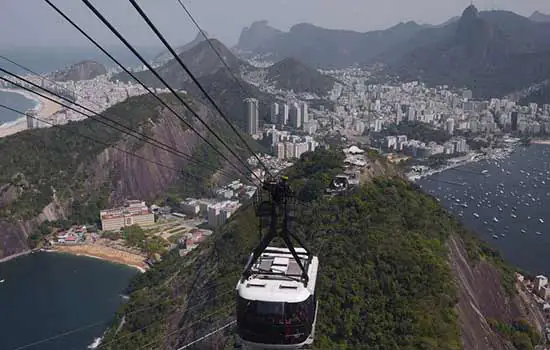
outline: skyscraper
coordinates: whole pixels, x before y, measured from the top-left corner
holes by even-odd
[[[308,104],[305,102],[301,102],[300,107],[301,114],[302,124],[306,124],[309,120],[308,111]]]
[[[454,128],[455,120],[452,118],[448,118],[446,121],[446,130],[451,136],[454,132]]]
[[[282,125],[286,125],[288,123],[289,117],[289,107],[287,103],[286,103],[282,106],[281,123]]]
[[[259,128],[259,113],[258,100],[253,98],[248,98],[244,100],[246,112],[246,132],[250,135],[257,135]]]
[[[300,128],[302,124],[301,121],[301,112],[300,108],[297,103],[294,103],[291,108],[290,111],[289,120],[290,118],[290,123],[295,129]]]
[[[518,113],[517,111],[513,111],[511,114],[511,127],[512,131],[516,131],[518,128]]]
[[[274,102],[271,106],[270,113],[271,124],[275,124],[278,122],[279,110],[279,104],[276,102]]]
[[[27,129],[33,129],[35,126],[35,118],[34,120],[35,114],[36,114],[34,110],[30,110],[26,112]]]

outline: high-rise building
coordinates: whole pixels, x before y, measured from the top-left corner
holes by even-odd
[[[275,152],[278,159],[285,159],[286,155],[285,152],[286,148],[285,147],[285,143],[281,142],[280,142],[276,144],[275,148]]]
[[[376,132],[380,132],[382,129],[382,124],[383,126],[382,119],[376,119],[374,122],[374,131]]]
[[[289,105],[286,103],[282,105],[282,110],[280,114],[280,124],[282,125],[286,125],[288,124],[289,116]]]
[[[30,110],[26,112],[27,129],[33,129],[37,123],[34,118],[36,113],[35,112],[34,110]]]
[[[450,134],[452,135],[454,131],[454,127],[455,121],[453,118],[448,118],[446,121],[446,131]]]
[[[270,112],[271,123],[275,124],[278,122],[279,110],[279,104],[276,102],[275,102],[271,105]]]
[[[398,103],[397,102],[395,106],[396,112],[396,124],[400,124],[403,119],[403,112],[400,104]]]
[[[305,102],[301,102],[300,107],[302,123],[303,124],[307,123],[309,121],[308,110],[308,104]]]
[[[253,98],[248,98],[244,100],[246,112],[246,132],[250,135],[257,135],[259,128],[259,113],[258,100]]]
[[[513,111],[511,114],[511,127],[512,131],[516,131],[518,128],[518,113],[517,111]]]
[[[290,123],[293,127],[297,129],[301,127],[302,123],[301,116],[301,111],[298,105],[299,104],[294,103],[290,109],[289,118]]]
[[[464,90],[462,95],[464,99],[472,99],[473,95],[472,90],[471,90],[465,89],[467,90]]]

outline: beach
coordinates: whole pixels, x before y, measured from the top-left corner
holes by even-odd
[[[50,251],[56,252],[67,253],[79,256],[84,256],[106,260],[112,262],[129,266],[137,269],[142,273],[146,271],[148,267],[143,256],[119,250],[114,248],[96,244],[83,244],[81,245],[57,245],[54,250]]]
[[[36,102],[36,107],[34,108],[36,112],[36,117],[50,122],[50,117],[63,108],[61,106],[51,101],[30,92],[24,90],[18,89],[0,88],[0,91],[20,94],[26,98]],[[14,121],[8,122],[0,125],[0,137],[4,137],[27,129],[26,117],[23,116]]]

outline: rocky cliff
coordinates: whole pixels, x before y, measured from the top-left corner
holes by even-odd
[[[52,128],[29,130],[0,140],[0,163],[3,169],[0,179],[0,258],[28,250],[27,238],[37,232],[38,225],[45,220],[69,219],[77,222],[97,220],[98,210],[102,207],[119,204],[128,198],[151,200],[164,193],[171,186],[181,180],[188,167],[196,171],[197,165],[189,166],[189,161],[177,155],[167,152],[91,120],[86,120]],[[153,138],[189,155],[205,150],[198,137],[166,109],[160,106],[150,97],[143,96],[130,99],[109,109],[105,114]],[[200,132],[206,134],[203,126],[171,96],[165,95],[164,98]],[[189,100],[199,115],[208,123],[212,122],[213,115],[208,108],[197,102]],[[175,171],[130,155],[124,152],[130,152],[142,157],[182,171]],[[109,147],[84,139],[81,135],[92,137],[110,145]],[[199,172],[206,182],[213,172]],[[216,125],[216,130],[223,134],[227,130]]]
[[[97,62],[89,60],[85,60],[77,63],[63,70],[50,74],[50,78],[56,81],[72,81],[89,80],[101,75],[103,75],[107,73],[106,67]]]

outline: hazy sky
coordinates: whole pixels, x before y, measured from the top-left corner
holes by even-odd
[[[464,8],[470,4],[470,0],[185,0],[188,7],[205,30],[228,45],[235,44],[242,29],[253,21],[265,19],[276,28],[287,30],[296,23],[307,22],[324,27],[365,31],[389,27],[401,21],[415,20],[421,23],[437,24],[461,13]],[[83,46],[87,41],[59,16],[42,0],[0,0],[0,47],[13,46]],[[191,40],[197,33],[176,0],[139,0],[142,6],[172,43],[181,44]],[[161,46],[127,0],[91,0],[133,44],[143,46]],[[105,45],[119,44],[115,39],[79,0],[51,0]],[[535,10],[550,14],[550,0],[478,0],[473,3],[480,9],[504,9],[528,16]]]

